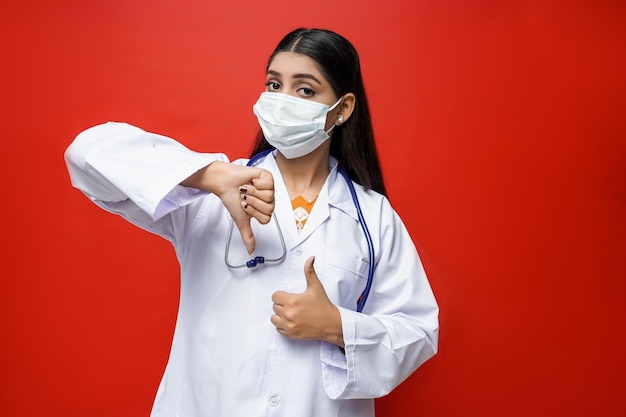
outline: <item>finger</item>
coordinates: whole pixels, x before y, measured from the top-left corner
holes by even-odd
[[[279,304],[273,304],[273,310],[278,316],[283,317],[284,315],[284,306]]]
[[[251,184],[244,185],[239,188],[241,200],[246,202],[248,206],[252,206],[253,210],[246,210],[248,214],[255,217],[262,224],[266,224],[274,211],[275,206],[274,197],[274,190],[259,190]],[[246,209],[247,209],[247,205],[241,205]]]
[[[307,289],[310,288],[319,287],[321,284],[317,275],[315,271],[314,266],[315,257],[314,256],[307,259],[305,263],[304,270],[305,275],[307,284]]]
[[[244,220],[236,220],[235,223],[239,230],[243,241],[247,249],[249,254],[253,252],[255,248],[255,240],[250,223],[249,219]]]
[[[278,331],[280,332],[284,331],[283,324],[283,322],[280,316],[276,314],[273,314],[270,319],[271,323],[275,326]]]
[[[249,204],[245,200],[240,203],[245,212],[251,217],[253,217],[262,224],[266,224],[270,221],[271,217],[271,213],[269,214],[264,213],[258,210],[253,206]]]
[[[274,209],[274,201],[268,202],[264,201],[252,195],[248,194],[241,194],[242,201],[245,201],[248,205],[253,207],[257,211],[263,215],[267,216],[271,216]]]
[[[251,182],[257,189],[262,190],[274,190],[274,182],[272,174],[268,171],[263,169],[258,169],[258,173],[256,177],[251,180]]]
[[[285,301],[289,294],[283,291],[277,291],[272,295],[271,299],[274,304],[282,306],[285,305]]]
[[[245,194],[246,196],[253,196],[260,201],[262,201],[269,204],[273,204],[274,200],[274,189],[268,190],[260,190],[253,186],[254,185],[248,184],[250,185],[240,187],[240,192],[242,192],[241,197],[243,198]],[[242,191],[245,190],[245,192]]]
[[[240,192],[243,199],[244,195],[254,196],[261,200],[266,201],[264,202],[270,203],[274,201],[274,188],[268,189],[261,189],[255,186],[251,183],[247,183],[249,184],[244,184],[239,187]]]

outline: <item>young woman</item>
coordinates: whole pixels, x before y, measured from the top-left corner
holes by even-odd
[[[152,417],[222,416],[359,417],[374,416],[374,398],[386,395],[437,351],[438,308],[411,238],[386,198],[356,51],[346,39],[330,31],[298,29],[285,37],[270,57],[266,72],[266,88],[253,108],[262,129],[254,152],[267,151],[252,159],[229,162],[225,155],[195,153],[174,140],[122,123],[106,123],[80,133],[65,153],[72,183],[102,208],[172,242],[181,266],[180,307],[169,360],[156,396]]]

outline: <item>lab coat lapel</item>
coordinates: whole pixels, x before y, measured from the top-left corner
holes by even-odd
[[[291,200],[279,170],[277,169],[278,174],[274,173],[275,197],[275,212],[282,230],[290,237],[286,240],[286,244],[289,250],[299,245],[320,225],[329,217],[327,182],[322,188],[319,194],[308,219],[302,231],[298,232],[292,206]]]
[[[298,243],[304,241],[312,232],[329,218],[328,182],[328,178],[320,191],[305,225],[302,231],[298,234],[296,226],[296,233],[298,236]],[[295,217],[294,219],[294,226],[295,224]]]
[[[338,171],[336,160],[331,159],[332,167],[328,182],[329,184],[329,191],[328,193],[329,205],[340,210],[354,219],[358,221],[358,216],[354,202],[351,195],[350,190],[346,182],[342,176]]]

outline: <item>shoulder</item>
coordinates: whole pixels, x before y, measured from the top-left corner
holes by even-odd
[[[364,220],[373,235],[381,237],[389,230],[395,230],[402,227],[402,221],[392,206],[387,197],[371,189],[366,189],[362,186],[356,183],[352,182],[360,209]]]
[[[368,225],[374,226],[380,229],[381,236],[385,231],[395,233],[406,228],[402,219],[393,206],[387,197],[371,189],[367,190],[362,186],[353,182],[356,193],[364,218]]]
[[[371,189],[366,189],[362,186],[352,181],[358,198],[362,208],[367,207],[373,209],[377,208],[379,209],[389,210],[393,211],[391,204],[387,197]]]

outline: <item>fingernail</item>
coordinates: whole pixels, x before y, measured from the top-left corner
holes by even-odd
[[[249,190],[244,186],[240,186],[239,190],[241,193],[245,193]]]
[[[241,198],[245,200],[247,200],[247,196],[249,195],[246,194],[241,194]]]
[[[248,208],[248,204],[246,202],[242,202],[242,206],[245,210],[246,209]]]

